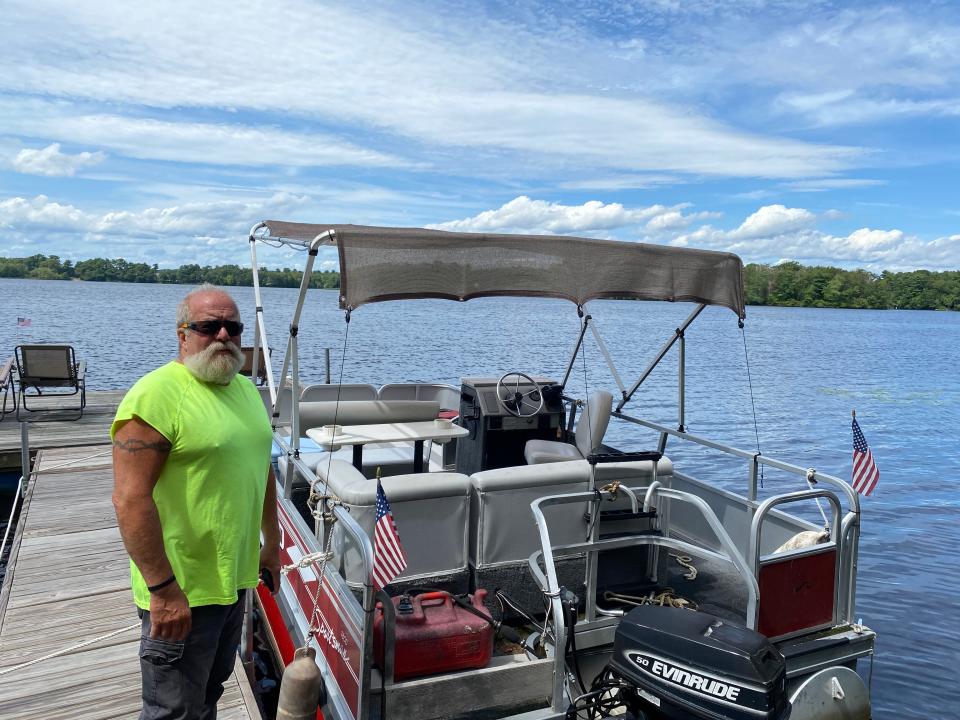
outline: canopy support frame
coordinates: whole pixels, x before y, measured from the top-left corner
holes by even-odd
[[[628,392],[626,392],[615,408],[613,412],[621,412],[623,408],[632,397],[640,386],[658,365],[677,341],[683,339],[685,331],[706,307],[706,304],[699,304],[676,330],[672,336],[665,342],[655,357],[641,374],[638,379]],[[681,380],[680,385],[681,399],[680,403],[681,409],[680,418],[683,425],[683,368],[681,359]]]

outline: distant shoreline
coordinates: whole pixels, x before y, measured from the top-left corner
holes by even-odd
[[[851,270],[822,266],[804,266],[794,261],[776,265],[748,264],[744,270],[744,291],[746,305],[851,309],[881,309],[960,310],[960,271],[934,272],[923,270],[896,273],[887,271],[877,274],[861,269]],[[235,265],[205,266],[190,264],[171,269],[160,269],[156,264],[130,263],[123,259],[93,259],[73,262],[55,256],[35,255],[24,258],[0,258],[0,278],[197,285],[206,282],[225,287],[252,287],[252,270]],[[260,268],[259,273],[261,287],[300,287],[302,275],[301,270]],[[338,289],[341,282],[338,271],[316,271],[311,278],[310,287],[317,289]]]

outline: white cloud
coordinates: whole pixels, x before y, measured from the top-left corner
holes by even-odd
[[[42,134],[76,143],[107,148],[116,154],[139,159],[236,166],[282,165],[295,167],[335,165],[409,167],[412,163],[392,155],[363,148],[329,134],[312,132],[298,132],[269,127],[222,123],[182,122],[128,117],[118,115],[78,113],[73,106],[42,101],[5,100],[0,97],[0,121],[7,130],[26,135]],[[83,158],[76,166],[103,160],[102,153],[83,153],[79,156],[62,156],[57,143],[40,152],[47,164],[66,164],[70,158]],[[28,158],[37,158],[37,151],[23,150],[18,158],[29,152]]]
[[[787,258],[809,265],[827,265],[839,267],[861,267],[876,271],[886,270],[903,271],[924,268],[934,270],[952,270],[960,265],[960,233],[927,241],[898,229],[885,230],[861,228],[844,235],[836,235],[810,227],[818,216],[808,210],[778,206],[766,206],[753,213],[735,230],[725,230],[706,225],[671,239],[670,245],[722,250],[739,254],[744,261],[774,264]]]
[[[799,208],[788,208],[779,204],[762,207],[750,216],[735,230],[729,236],[733,238],[745,239],[768,236],[775,236],[812,225],[816,218],[814,214],[807,210]]]
[[[676,206],[669,208],[662,205],[630,209],[619,203],[605,203],[598,201],[588,201],[580,205],[567,205],[532,199],[526,196],[519,196],[495,210],[484,211],[472,217],[427,226],[432,228],[456,231],[483,232],[509,232],[558,234],[606,231],[649,223],[660,217],[668,216],[664,223],[675,225],[683,220],[680,211],[685,205]]]
[[[886,185],[886,181],[864,178],[816,178],[785,183],[781,186],[799,192],[819,192]]]
[[[16,171],[27,174],[50,176],[72,176],[81,168],[98,164],[106,158],[102,152],[82,152],[76,155],[72,155],[61,152],[60,143],[53,143],[42,149],[23,148],[12,161],[12,166]]]
[[[885,231],[862,228],[853,232],[840,242],[852,250],[863,253],[888,250],[903,241],[904,233],[899,230],[893,230]]]
[[[12,237],[27,237],[39,231],[77,240],[100,241],[108,243],[133,244],[159,237],[171,245],[187,240],[186,248],[202,244],[210,245],[210,239],[229,238],[234,243],[245,236],[253,222],[250,218],[260,218],[273,213],[291,213],[303,205],[306,198],[280,194],[247,202],[232,200],[188,204],[163,208],[147,208],[136,212],[124,211],[93,213],[71,205],[60,204],[43,195],[32,198],[14,197],[0,201],[0,226]],[[104,255],[104,249],[98,246],[97,254]]]
[[[926,241],[897,229],[887,230],[862,228],[845,235],[835,235],[813,228],[818,219],[834,219],[838,214],[832,209],[819,214],[806,209],[772,205],[763,206],[745,218],[738,227],[727,230],[703,224],[687,232],[682,231],[698,221],[719,217],[719,212],[682,212],[689,204],[670,207],[659,205],[640,208],[628,208],[616,203],[605,204],[596,200],[572,206],[520,196],[496,209],[482,212],[472,217],[428,226],[453,231],[582,234],[594,237],[617,237],[678,246],[720,250],[737,253],[746,262],[774,263],[788,257],[803,263],[850,267],[864,267],[875,270],[953,269],[960,265],[960,234]]]
[[[913,117],[926,117],[935,116],[954,117],[960,115],[960,98],[945,98],[930,100],[918,100],[889,97],[874,97],[861,94],[855,97],[850,97],[808,106],[801,100],[787,96],[780,98],[779,103],[786,112],[797,111],[804,112],[815,125],[830,126],[870,123]]]
[[[614,190],[646,189],[664,185],[680,184],[683,180],[676,175],[653,174],[640,174],[634,175],[603,177],[559,182],[559,187],[574,190]]]
[[[73,206],[52,202],[47,196],[41,195],[31,199],[15,197],[0,201],[0,227],[14,231],[30,229],[55,229],[59,231],[82,230],[86,229],[92,220],[92,216]]]
[[[155,154],[144,147],[160,144],[159,159],[195,151],[201,161],[241,163],[256,157],[258,162],[390,164],[379,153],[359,147],[372,135],[398,146],[515,153],[515,165],[533,154],[540,164],[632,171],[647,170],[724,176],[799,177],[835,173],[861,158],[862,150],[740,131],[686,104],[671,104],[660,92],[653,73],[642,72],[650,86],[609,92],[610,71],[635,80],[639,68],[629,62],[615,70],[589,33],[576,38],[536,34],[484,16],[482,8],[411,6],[402,12],[374,5],[358,13],[353,6],[278,0],[266,14],[225,1],[206,3],[202,12],[188,4],[170,3],[160,14],[149,8],[87,2],[61,3],[8,0],[5,10],[8,43],[0,59],[0,89],[21,96],[60,97],[76,103],[107,103],[136,107],[139,114],[213,108],[281,117],[310,130],[275,134],[263,128],[214,130],[188,121],[180,137],[173,124],[95,113],[55,126],[77,138],[116,139],[106,147],[138,157]],[[353,146],[315,128],[348,128]],[[66,117],[78,111],[65,106]]]

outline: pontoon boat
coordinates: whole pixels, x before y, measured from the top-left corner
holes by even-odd
[[[267,377],[263,392],[274,425],[284,573],[275,599],[262,587],[258,594],[280,662],[289,664],[295,647],[313,646],[325,688],[323,716],[340,720],[376,718],[507,718],[527,720],[604,717],[820,720],[870,718],[869,689],[857,672],[858,659],[873,657],[875,634],[857,622],[855,608],[860,517],[858,495],[840,478],[691,434],[684,421],[685,331],[708,305],[730,309],[741,326],[745,316],[741,260],[728,253],[571,237],[465,233],[265,221],[249,233],[257,316],[253,377]],[[459,387],[435,383],[391,383],[302,385],[298,343],[301,315],[315,259],[323,246],[336,246],[341,276],[339,305],[348,320],[368,303],[428,298],[464,301],[486,296],[552,297],[574,302],[581,317],[578,337],[564,377],[544,377],[534,368],[462,379]],[[632,385],[623,383],[584,305],[595,298],[689,302],[693,308]],[[307,250],[303,279],[282,362],[276,368],[266,347],[266,324],[257,271],[258,241]],[[678,357],[678,423],[670,426],[628,414],[625,406],[667,355]],[[668,445],[700,445],[741,462],[744,490],[739,495],[675,466],[667,455]],[[576,355],[592,331],[618,386],[577,398],[567,392]],[[378,484],[389,501],[402,542],[406,566],[380,589],[376,577],[391,560],[378,537]],[[644,452],[621,452],[603,441],[609,423],[625,424],[659,439]],[[797,476],[797,490],[760,499],[757,480],[764,466]],[[812,501],[825,508],[823,526],[792,510]]]

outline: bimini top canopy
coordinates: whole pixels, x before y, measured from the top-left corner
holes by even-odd
[[[627,242],[560,236],[466,233],[406,228],[388,228],[348,225],[322,225],[267,221],[262,224],[270,238],[308,245],[325,233],[339,247],[341,307],[353,309],[366,303],[400,299],[439,298],[463,301],[482,296],[538,296],[564,298],[581,305],[594,298],[628,298],[671,301],[690,301],[730,308],[741,318],[745,317],[741,259],[730,253]]]

